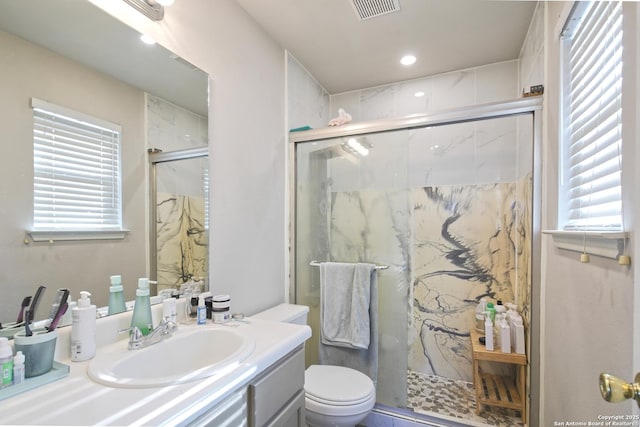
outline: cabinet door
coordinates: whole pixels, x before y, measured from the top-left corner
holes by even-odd
[[[304,390],[302,390],[277,414],[275,418],[268,423],[268,427],[301,427],[305,426],[305,415],[304,411],[305,405],[305,395]]]
[[[251,383],[249,387],[249,426],[256,427],[271,425],[272,420],[278,419],[283,408],[287,408],[290,403],[298,397],[299,392],[304,393],[304,349],[301,347],[283,358],[270,369]]]

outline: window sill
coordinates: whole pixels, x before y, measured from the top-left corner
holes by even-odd
[[[47,230],[35,230],[27,231],[27,233],[33,242],[47,242],[52,243],[55,241],[75,241],[98,240],[119,240],[124,239],[130,230],[124,229],[120,230],[97,230],[83,231],[77,230],[73,231]]]
[[[628,233],[623,231],[617,232],[579,231],[549,230],[544,230],[543,234],[551,235],[557,248],[566,250],[609,258],[613,259],[617,259],[623,254],[625,241],[628,239]]]

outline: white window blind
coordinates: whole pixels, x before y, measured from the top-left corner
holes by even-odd
[[[578,2],[563,32],[564,42],[569,44],[564,60],[566,89],[564,93],[570,97],[565,104],[565,124],[567,133],[564,142],[564,162],[565,180],[562,194],[566,199],[559,204],[565,207],[564,230],[622,230],[621,175],[621,138],[622,109],[621,105],[622,83],[622,3],[618,2]]]
[[[121,207],[120,146],[121,127],[118,125],[33,98],[32,103],[34,122],[34,230],[87,231],[122,230]]]

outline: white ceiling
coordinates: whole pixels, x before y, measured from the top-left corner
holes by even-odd
[[[400,10],[362,21],[357,16],[350,0],[236,0],[280,45],[288,50],[318,81],[329,93],[333,94],[518,58],[535,8],[536,1],[448,0],[399,0]],[[412,67],[400,66],[400,57],[409,52],[419,58]]]
[[[205,73],[158,45],[149,46],[142,43],[137,32],[87,1],[73,0],[0,0],[0,30],[8,32],[123,81],[128,84],[167,100],[204,116],[208,115],[208,77]]]

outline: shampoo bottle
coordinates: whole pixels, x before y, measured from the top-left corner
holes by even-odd
[[[120,275],[115,275],[110,277],[111,285],[109,289],[110,293],[109,296],[108,315],[120,313],[126,311],[126,307],[123,292],[122,280]]]
[[[96,306],[91,304],[90,298],[91,294],[86,291],[80,291],[80,297],[77,302],[77,306],[72,309],[71,351],[71,361],[83,361],[91,359],[95,356],[96,348]]]
[[[513,325],[514,332],[513,334],[514,338],[514,342],[512,344],[514,352],[518,354],[525,354],[525,344],[524,327],[522,317],[514,318]]]
[[[494,349],[493,326],[490,315],[488,312],[485,315],[485,346],[487,350],[493,351]]]
[[[7,337],[0,337],[0,376],[0,389],[7,387],[12,385],[13,379],[13,352]]]
[[[503,353],[511,353],[511,333],[510,328],[508,322],[506,318],[506,314],[503,314],[500,321],[500,348]]]
[[[143,335],[147,335],[152,331],[153,327],[152,317],[150,303],[150,299],[149,282],[148,278],[140,278],[138,281],[138,288],[136,291],[136,298],[131,323],[131,328],[136,327],[140,330]]]

